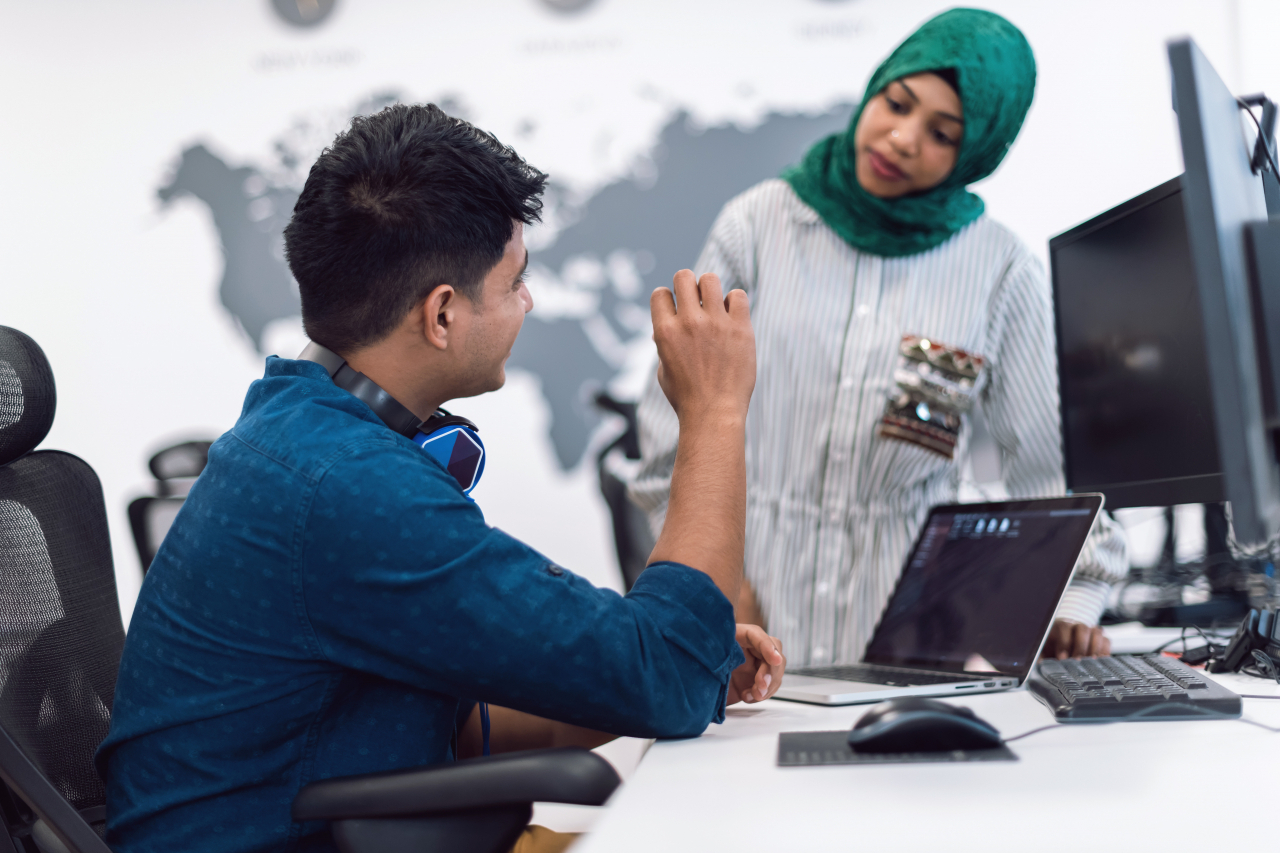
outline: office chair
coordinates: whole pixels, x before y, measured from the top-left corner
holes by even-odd
[[[304,787],[293,803],[293,818],[297,821],[327,820],[340,853],[421,853],[425,851],[468,853],[506,853],[529,822],[534,801],[602,806],[621,782],[611,765],[599,756],[583,748],[569,747],[493,756],[414,770],[319,781]]]
[[[605,392],[599,392],[593,400],[598,408],[623,416],[627,427],[620,436],[601,450],[597,456],[597,470],[600,489],[610,512],[616,552],[623,578],[625,591],[629,591],[645,568],[655,543],[646,515],[630,501],[627,495],[627,482],[623,474],[628,461],[641,459],[636,403],[618,401]]]
[[[211,441],[188,441],[159,451],[150,458],[148,466],[156,480],[156,495],[139,497],[130,502],[128,509],[131,530],[144,575],[154,558],[163,539],[185,500],[185,494],[207,464]]]
[[[105,826],[105,786],[96,773],[92,756],[110,727],[114,687],[124,640],[101,486],[89,464],[61,451],[34,451],[52,426],[56,397],[52,372],[40,347],[27,335],[0,325],[0,781],[0,853],[111,853],[100,836]],[[533,801],[602,805],[620,782],[614,769],[600,757],[583,749],[557,749],[490,757],[438,767],[312,783],[299,794],[293,807],[296,819],[330,821],[336,844],[343,853],[500,852],[509,848],[529,820]]]
[[[105,822],[105,789],[93,766],[93,752],[108,732],[117,669],[124,638],[114,577],[102,488],[92,468],[74,455],[56,451],[34,451],[52,425],[56,399],[53,376],[43,352],[29,336],[0,325],[0,755],[0,775],[7,789],[0,798],[0,813],[7,831],[0,836],[0,851],[110,853],[98,835]]]

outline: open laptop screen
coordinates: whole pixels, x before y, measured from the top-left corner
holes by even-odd
[[[1101,503],[1101,495],[1080,495],[1062,498],[944,506],[932,508],[863,659],[874,664],[923,667],[947,671],[999,672],[1024,678],[1034,663]]]

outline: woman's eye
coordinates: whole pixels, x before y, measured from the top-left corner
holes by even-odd
[[[934,131],[933,136],[934,134],[935,141],[944,146],[953,146],[957,144],[956,141],[951,138],[941,131]]]
[[[906,114],[908,110],[904,103],[897,101],[886,95],[885,100],[892,112],[899,114]]]

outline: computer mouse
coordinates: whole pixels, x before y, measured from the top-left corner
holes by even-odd
[[[997,729],[975,715],[972,710],[935,700],[915,697],[900,697],[876,704],[860,718],[848,735],[848,740],[854,751],[883,753],[952,751],[997,748],[1004,742]]]

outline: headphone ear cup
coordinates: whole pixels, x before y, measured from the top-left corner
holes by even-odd
[[[458,483],[463,492],[469,496],[479,481],[484,469],[485,455],[484,447],[477,433],[464,424],[447,424],[438,426],[429,433],[420,431],[413,439],[425,452],[439,463]]]

